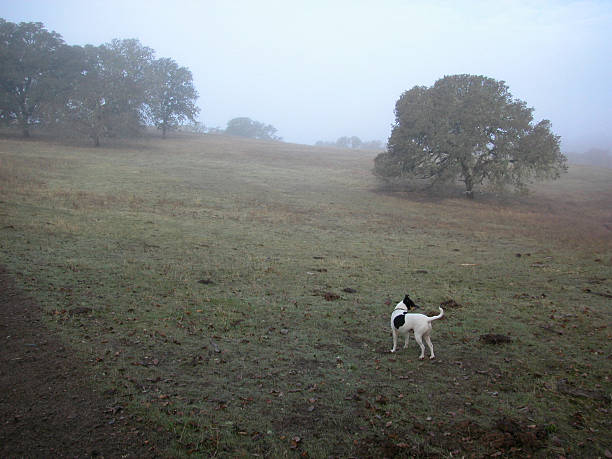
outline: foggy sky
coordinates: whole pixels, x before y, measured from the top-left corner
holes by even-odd
[[[445,75],[464,73],[483,75],[505,81],[513,95],[535,108],[534,120],[550,119],[553,132],[562,136],[563,151],[582,150],[592,147],[612,148],[612,1],[526,0],[416,0],[314,0],[302,1],[280,0],[163,1],[151,0],[0,0],[0,17],[12,22],[39,22],[60,34],[69,45],[102,44],[114,39],[136,38],[156,51],[156,57],[169,57],[192,71],[202,113],[199,118],[208,127],[225,127],[228,120],[242,115],[275,126],[285,141],[311,144],[319,140],[333,140],[345,135],[386,142],[394,119],[393,106],[402,92],[416,85],[430,86]]]

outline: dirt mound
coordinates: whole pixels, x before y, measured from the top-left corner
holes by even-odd
[[[462,305],[458,303],[453,299],[449,299],[449,300],[443,302],[439,305],[444,309],[449,309],[460,308],[463,306]]]
[[[360,447],[364,453],[364,457],[447,457],[446,455],[439,455],[432,454],[430,448],[452,451],[451,457],[458,457],[528,457],[547,446],[549,436],[545,426],[537,426],[521,420],[504,417],[493,421],[490,426],[482,426],[470,420],[466,420],[450,424],[440,423],[438,425],[413,423],[411,430],[423,438],[423,442],[408,441],[405,435],[390,434],[386,436],[378,434],[372,435],[361,440]]]
[[[342,299],[342,297],[338,294],[334,292],[328,291],[315,290],[313,293],[314,296],[318,296],[322,297],[327,301],[337,301]]]
[[[548,434],[544,427],[521,423],[516,420],[505,417],[497,420],[490,430],[482,435],[480,439],[482,443],[486,444],[498,453],[506,454],[511,453],[517,454],[518,453],[532,452],[545,447],[547,442]]]
[[[487,344],[500,344],[511,343],[512,339],[508,336],[499,334],[483,334],[485,335],[480,335],[479,340]]]

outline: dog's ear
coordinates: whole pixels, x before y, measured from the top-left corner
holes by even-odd
[[[408,295],[405,295],[405,297],[403,301],[404,305],[409,309],[415,309],[419,307],[410,299]]]

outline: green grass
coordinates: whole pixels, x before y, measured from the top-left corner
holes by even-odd
[[[436,456],[488,454],[602,456],[611,443],[608,403],[600,395],[610,396],[610,308],[612,253],[612,170],[573,167],[559,182],[538,185],[530,198],[483,197],[473,203],[451,195],[431,198],[421,194],[381,191],[371,173],[374,154],[208,136],[184,136],[168,140],[148,139],[97,149],[39,141],[0,140],[0,260],[43,306],[48,321],[91,366],[92,384],[116,388],[116,403],[175,434],[167,455],[309,457]],[[437,361],[420,362],[414,339],[409,349],[390,355],[389,313],[406,292],[432,313],[442,301],[453,299],[462,306],[446,309],[446,317],[433,326]],[[478,339],[485,332],[511,336],[511,344],[488,345]],[[505,416],[516,421],[521,431],[506,436],[496,426]],[[91,314],[70,315],[75,307],[90,307]],[[542,441],[530,442],[536,432],[548,434]],[[327,302],[326,292],[340,297]]]

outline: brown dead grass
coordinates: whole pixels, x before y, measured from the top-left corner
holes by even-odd
[[[435,198],[419,193],[386,193],[397,199],[415,201],[423,211],[421,215],[411,220],[414,226],[433,226],[453,232],[459,232],[501,238],[526,238],[571,248],[608,250],[612,249],[612,182],[602,183],[600,189],[590,190],[586,175],[583,182],[574,183],[575,188],[581,185],[587,187],[579,191],[565,188],[563,182],[540,185],[528,196],[501,197],[483,196],[474,201],[458,198]],[[561,179],[574,180],[575,171],[570,170],[569,177]],[[612,169],[608,175],[612,178]]]

